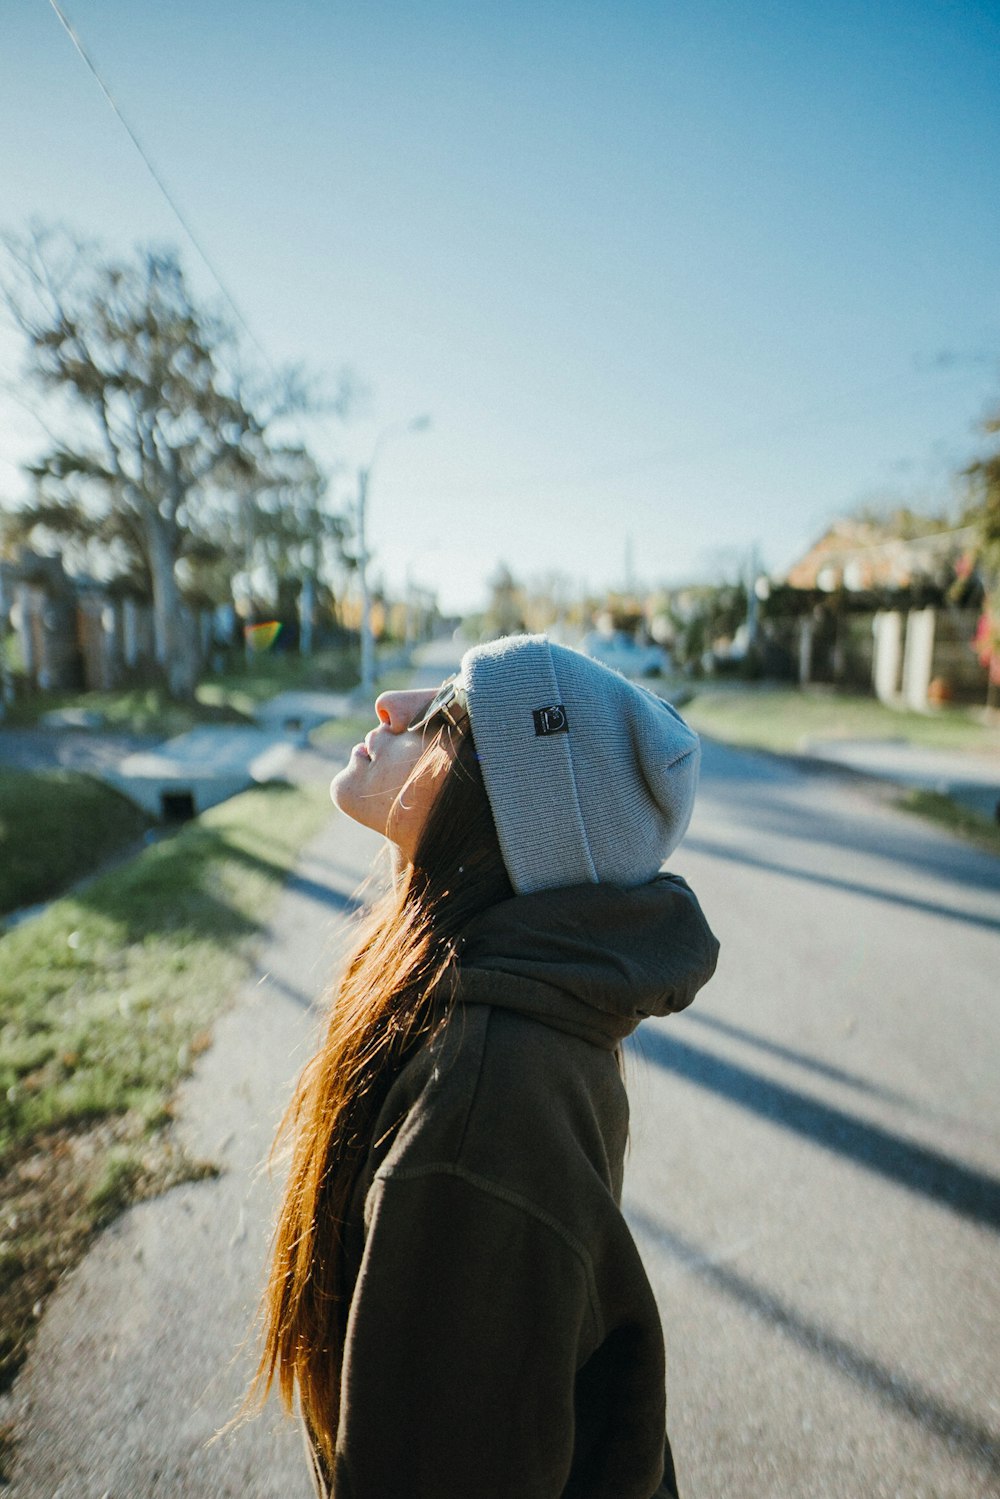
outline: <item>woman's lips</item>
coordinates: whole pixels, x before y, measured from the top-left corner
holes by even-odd
[[[354,746],[352,752],[352,756],[358,756],[371,762],[372,757],[365,743],[361,742]]]

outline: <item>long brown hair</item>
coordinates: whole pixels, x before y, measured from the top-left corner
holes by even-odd
[[[339,1413],[341,1360],[349,1286],[344,1285],[342,1234],[354,1185],[367,1152],[378,1111],[406,1059],[445,1021],[453,1003],[459,936],[473,916],[512,895],[474,747],[467,733],[455,744],[450,730],[440,730],[414,771],[443,776],[419,839],[412,864],[401,870],[395,885],[372,912],[336,986],[322,1044],[303,1071],[277,1135],[291,1143],[291,1164],[277,1219],[269,1277],[262,1300],[263,1346],[248,1400],[262,1403],[276,1380],[284,1404],[291,1410],[296,1388],[305,1420],[327,1463],[332,1464]]]

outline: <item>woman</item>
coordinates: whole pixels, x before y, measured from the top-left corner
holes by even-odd
[[[394,849],[395,885],[372,915],[336,989],[324,1041],[301,1077],[285,1121],[293,1149],[264,1303],[265,1343],[255,1385],[264,1394],[275,1378],[288,1406],[299,1395],[318,1492],[346,1499],[645,1499],[677,1493],[665,1424],[664,1354],[659,1312],[619,1205],[628,1120],[619,1046],[642,1018],[683,1008],[713,973],[718,947],[688,886],[658,869],[688,827],[697,776],[698,740],[669,705],[586,657],[534,635],[473,648],[443,691],[384,692],[375,704],[379,722],[332,784],[333,799],[347,815],[385,834]]]

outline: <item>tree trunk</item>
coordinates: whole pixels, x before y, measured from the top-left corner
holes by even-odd
[[[156,651],[157,660],[164,669],[169,694],[172,698],[183,700],[192,698],[198,675],[198,655],[195,633],[189,611],[182,600],[175,576],[175,560],[167,526],[151,507],[143,517],[152,586]]]

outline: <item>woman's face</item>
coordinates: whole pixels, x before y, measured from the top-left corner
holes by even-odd
[[[422,688],[382,693],[376,700],[375,709],[379,722],[352,751],[349,762],[331,783],[331,796],[338,808],[356,821],[386,836],[396,845],[406,860],[412,862],[419,835],[448,766],[447,750],[417,770],[418,762],[440,726],[433,721],[424,731],[407,733],[408,724],[429,704],[437,689]]]

